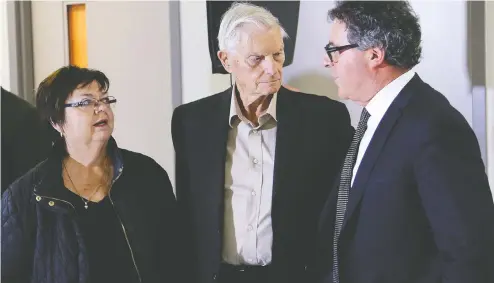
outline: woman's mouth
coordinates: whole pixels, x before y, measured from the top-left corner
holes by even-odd
[[[102,119],[104,120],[101,120],[97,122],[94,124],[93,125],[93,126],[98,127],[103,127],[108,125],[108,120],[106,119]]]

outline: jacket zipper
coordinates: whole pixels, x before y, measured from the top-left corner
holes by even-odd
[[[110,188],[108,192],[108,196],[117,217],[120,223],[128,246],[130,251],[132,260],[138,277],[139,282],[143,283],[142,282],[141,276],[135,260],[134,254],[127,235],[125,226],[124,225],[116,209],[115,208],[113,201],[110,194],[111,189],[116,181],[120,176],[122,172],[120,171],[118,176],[113,180]],[[50,197],[44,196],[34,193],[37,196],[39,196],[43,198],[55,200],[60,201],[64,203],[66,203],[72,207],[76,214],[78,214],[77,211],[73,205],[73,204],[67,201],[61,199]]]
[[[135,260],[134,254],[127,235],[125,226],[124,225],[116,209],[115,208],[113,200],[112,200],[110,192],[113,186],[113,185],[120,176],[122,172],[123,171],[120,171],[118,176],[113,180],[110,188],[108,192],[108,196],[116,215],[121,225],[126,241],[130,251],[132,260],[138,277],[139,282],[143,283],[142,282],[141,276]]]

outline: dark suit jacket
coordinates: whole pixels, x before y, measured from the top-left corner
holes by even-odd
[[[278,121],[274,171],[272,210],[273,239],[272,254],[273,282],[303,282],[306,266],[310,265],[316,235],[318,215],[337,175],[353,133],[348,112],[343,104],[324,97],[294,92],[281,87],[277,100],[277,117]],[[176,192],[179,205],[185,215],[191,250],[190,263],[191,282],[198,283],[215,282],[221,262],[225,167],[227,136],[229,129],[229,114],[232,90],[231,88],[223,92],[176,108],[173,115],[172,124],[173,140],[176,152]]]
[[[31,169],[38,163],[46,158],[51,148],[50,130],[48,124],[45,125],[41,123],[36,108],[21,98],[1,88],[1,154],[2,158],[1,169],[1,192],[3,193],[11,183]]]
[[[416,75],[398,95],[382,119],[366,151],[357,173],[351,190],[345,218],[340,238],[340,278],[342,283],[483,283],[494,282],[488,274],[493,268],[494,214],[493,201],[476,137],[463,116],[451,106],[445,97],[425,83]],[[318,261],[319,278],[324,282],[331,282],[332,254],[332,244],[337,193],[334,189],[326,204],[321,218],[318,239],[319,256]]]

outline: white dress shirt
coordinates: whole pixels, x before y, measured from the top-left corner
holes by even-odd
[[[257,128],[243,116],[233,91],[230,110],[230,129],[228,134],[226,164],[225,168],[224,217],[222,260],[227,263],[235,265],[267,265],[271,263],[272,255],[271,251],[273,239],[271,212],[276,136],[276,108],[277,94],[274,94],[266,112],[259,119]]]
[[[378,92],[369,102],[365,108],[369,113],[371,115],[367,123],[367,128],[360,143],[355,165],[353,169],[352,181],[351,185],[353,186],[353,183],[364,155],[371,141],[373,136],[383,117],[394,100],[405,86],[412,79],[416,72],[409,70],[391,82]]]

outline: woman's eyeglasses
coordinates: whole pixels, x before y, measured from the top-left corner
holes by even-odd
[[[109,106],[113,104],[114,105],[117,101],[115,97],[111,96],[107,96],[100,99],[90,98],[86,98],[80,101],[71,103],[64,104],[64,107],[72,107],[79,108],[85,110],[93,110],[93,111],[98,108],[101,104]]]

